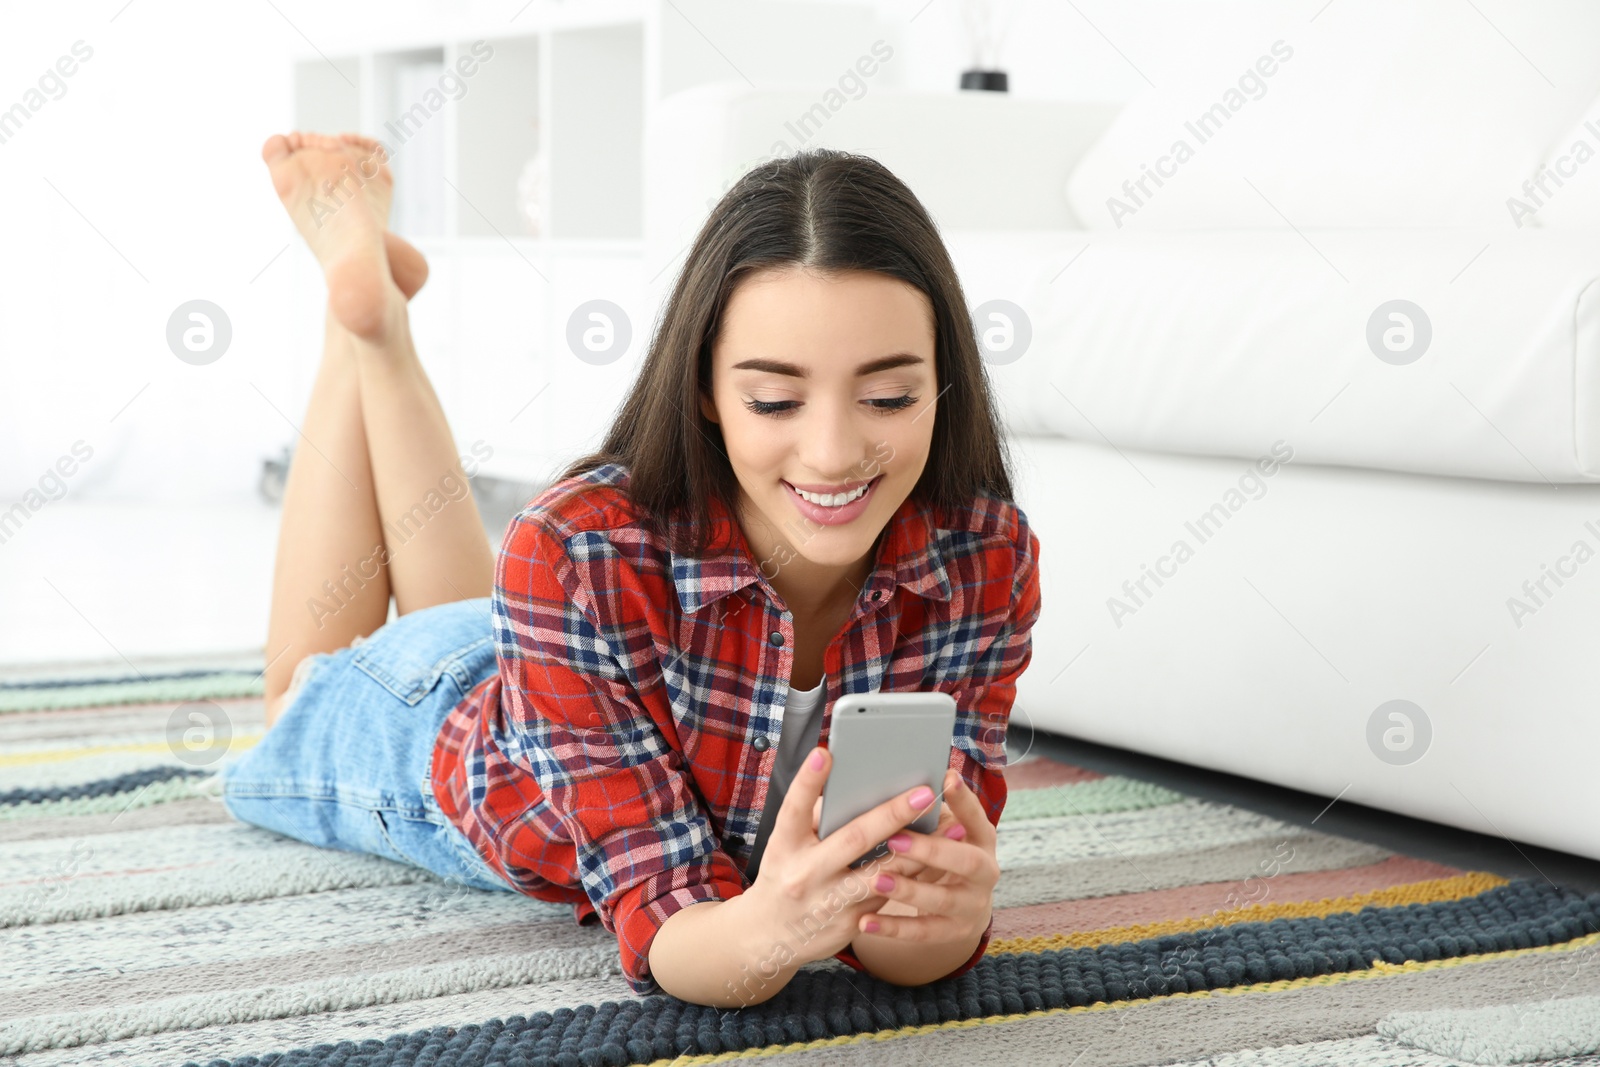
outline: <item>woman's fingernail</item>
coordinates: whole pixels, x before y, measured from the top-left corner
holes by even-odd
[[[946,837],[952,840],[959,840],[963,839],[966,833],[965,828],[962,824],[955,824],[948,829],[945,833]]]
[[[903,853],[909,851],[912,843],[911,838],[907,835],[903,833],[898,833],[887,838],[887,843],[890,849],[894,851]]]
[[[889,893],[895,888],[895,881],[893,877],[885,874],[877,877],[874,884],[878,892],[883,893]]]
[[[909,799],[911,806],[915,809],[921,809],[926,807],[934,800],[934,792],[929,788],[925,786],[919,788],[910,795]]]
[[[874,920],[869,920],[865,923],[864,930],[867,933],[875,933],[880,929],[880,924]]]
[[[824,760],[821,748],[814,750],[809,760],[809,764],[812,770],[822,771]]]

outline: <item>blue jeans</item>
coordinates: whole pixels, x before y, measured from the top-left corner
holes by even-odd
[[[435,740],[445,718],[465,694],[497,670],[487,596],[437,605],[409,613],[383,625],[357,646],[313,655],[304,684],[260,742],[221,769],[223,804],[235,818],[318,846],[373,854],[431,871],[442,879],[486,890],[516,891],[481,858],[470,842],[441,812],[432,788],[431,765]]]

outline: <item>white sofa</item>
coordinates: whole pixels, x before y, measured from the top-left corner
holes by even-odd
[[[1268,231],[1250,235],[959,235],[950,240],[970,275],[1001,280],[968,297],[1011,299],[1032,318],[1029,351],[990,370],[1016,438],[1020,501],[1041,535],[1044,608],[1014,714],[1039,727],[1479,831],[1600,858],[1600,674],[1600,472],[1593,449],[1600,334],[1600,244],[1587,235],[1544,231],[1482,258],[1453,284],[1432,269],[1462,246],[1482,247],[1487,233],[1306,232],[1352,274],[1352,285],[1316,286],[1282,256],[1286,235]],[[1431,347],[1412,365],[1388,364],[1366,345],[1368,315],[1395,287],[1355,285],[1358,244],[1375,258],[1432,317]]]
[[[1600,676],[1592,667],[1600,630],[1600,251],[1596,231],[1502,222],[1505,174],[1533,172],[1552,135],[1511,136],[1488,174],[1453,174],[1454,186],[1421,191],[1414,215],[1367,227],[1292,179],[1293,160],[1256,155],[1269,184],[1321,224],[1298,227],[1260,196],[1187,215],[1176,182],[1157,211],[1118,226],[1096,207],[1140,142],[1139,124],[1165,121],[1160,107],[1031,102],[974,94],[880,91],[848,104],[811,141],[875,154],[918,192],[942,226],[975,311],[993,299],[1015,304],[1032,334],[1025,352],[992,353],[991,374],[1013,437],[1020,502],[1040,536],[1044,610],[1013,715],[1019,723],[1600,859]],[[768,153],[773,130],[814,102],[815,92],[722,86],[666,99],[648,136],[647,260],[660,267],[675,257],[731,177]],[[1419,359],[1368,344],[1373,313],[1393,299],[1421,307],[1432,333]],[[1600,67],[1564,79],[1565,94],[1537,117],[1540,130],[1578,129]],[[993,191],[975,201],[948,166],[979,144],[995,147],[980,175]],[[1253,161],[1238,145],[1185,164],[1201,192],[1221,181],[1212,170]],[[1349,212],[1401,209],[1371,190],[1351,190]],[[932,108],[944,115],[934,155],[921,119]],[[1424,31],[1396,16],[1393,50]],[[1319,48],[1303,44],[1300,70],[1314,70]],[[1274,136],[1270,112],[1259,111],[1256,137]],[[1406,323],[1379,315],[1375,335]],[[1286,80],[1271,91],[1295,101]]]

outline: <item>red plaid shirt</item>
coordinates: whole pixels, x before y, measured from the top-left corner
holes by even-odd
[[[739,526],[715,497],[710,504],[721,553],[700,559],[675,554],[644,530],[620,489],[627,471],[611,463],[546,489],[511,522],[498,555],[492,609],[498,671],[468,694],[446,719],[436,743],[432,777],[440,807],[507,883],[531,897],[574,902],[578,922],[599,921],[618,936],[623,973],[636,992],[656,992],[647,953],[659,926],[687,904],[734,897],[750,884],[743,873],[755,839],[777,750],[795,643],[793,619],[755,561]],[[1031,629],[1039,613],[1038,542],[1020,508],[986,494],[951,516],[907,499],[893,516],[849,623],[825,650],[825,711],[818,742],[826,746],[832,704],[847,693],[939,689],[957,698],[958,714],[950,763],[981,798],[991,823],[997,822],[1006,799],[1004,736],[1018,677],[1031,660]],[[986,933],[960,973],[981,959],[991,937]],[[838,958],[862,970],[847,948]]]

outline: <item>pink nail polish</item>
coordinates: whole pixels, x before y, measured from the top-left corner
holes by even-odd
[[[874,885],[878,892],[883,893],[891,892],[895,886],[895,882],[894,878],[888,875],[879,875],[875,881]]]
[[[873,920],[868,920],[863,928],[866,933],[875,933],[880,929],[880,924]]]
[[[910,795],[909,800],[912,807],[919,810],[927,807],[935,797],[933,791],[924,785]]]
[[[887,838],[887,843],[890,849],[894,851],[903,853],[909,851],[912,843],[911,839],[908,834],[898,833]]]
[[[961,824],[955,824],[946,831],[945,836],[952,840],[960,840],[964,838],[966,834],[965,827]]]
[[[823,768],[824,758],[820,749],[814,751],[809,760],[809,766],[814,770],[819,771]]]

